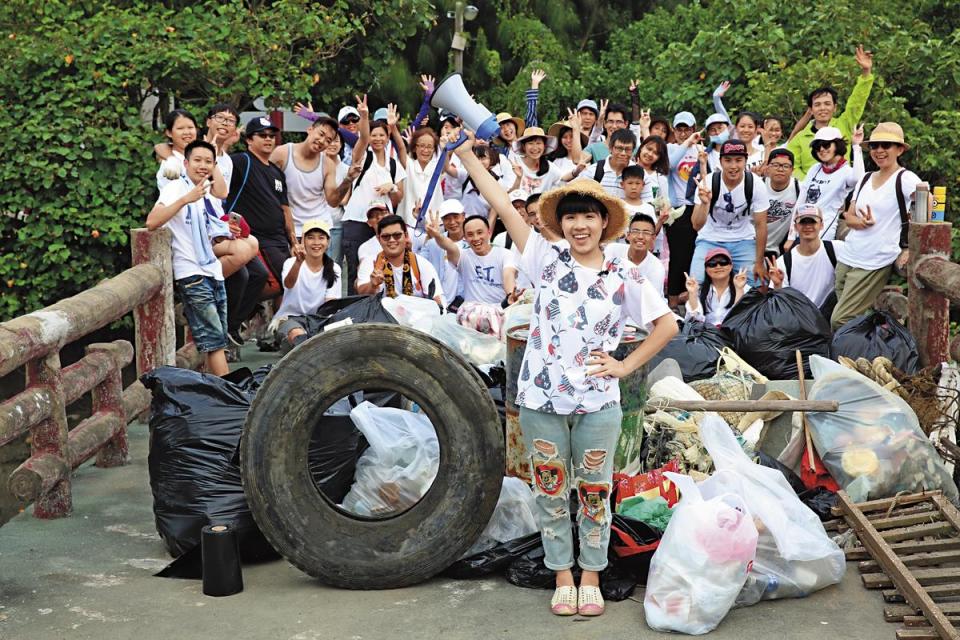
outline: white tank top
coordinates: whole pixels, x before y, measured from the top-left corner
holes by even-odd
[[[287,143],[287,160],[283,169],[286,179],[288,200],[291,208],[296,234],[299,238],[304,221],[319,218],[332,225],[333,221],[324,193],[323,159],[322,155],[316,168],[310,171],[304,171],[296,166],[293,150],[294,143]]]

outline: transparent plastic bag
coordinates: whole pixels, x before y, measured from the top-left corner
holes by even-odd
[[[718,472],[698,486],[704,498],[733,493],[741,497],[749,506],[751,513],[759,522],[758,527],[760,534],[755,562],[752,566],[745,591],[737,600],[738,606],[752,605],[761,599],[801,597],[841,581],[846,569],[844,553],[827,535],[818,516],[802,503],[781,471],[752,462],[743,451],[728,426],[715,417],[708,416],[701,426],[701,436]]]
[[[680,632],[697,635],[706,633],[716,628],[733,605],[747,578],[749,566],[755,557],[758,533],[748,506],[740,496],[732,494],[718,495],[705,500],[693,478],[679,474],[665,473],[679,488],[682,496],[651,562],[644,601],[645,620],[655,630]]]
[[[505,344],[495,336],[486,335],[472,329],[460,325],[454,315],[447,314],[434,320],[432,327],[429,332],[434,337],[464,356],[474,364],[480,366],[499,363],[505,359]]]
[[[808,395],[811,400],[836,400],[840,404],[838,412],[811,412],[807,414],[815,447],[830,474],[855,502],[891,497],[898,493],[940,489],[951,502],[956,504],[958,500],[957,487],[932,445],[924,435],[914,412],[905,401],[859,373],[817,356],[811,356],[810,363],[816,380]]]
[[[382,305],[397,321],[401,325],[428,332],[434,320],[440,317],[440,308],[433,299],[402,295],[391,298],[387,296],[382,297]]]
[[[382,516],[406,510],[418,502],[432,484],[439,467],[439,444],[435,430],[426,415],[398,409],[378,407],[370,402],[363,402],[351,411],[350,416],[369,443],[369,447],[357,461],[355,480],[341,506],[348,511],[365,516]]]
[[[494,513],[478,540],[463,557],[469,557],[494,547],[498,544],[525,537],[538,531],[538,527],[533,514],[534,496],[529,486],[523,481],[514,477],[504,477],[499,498]]]

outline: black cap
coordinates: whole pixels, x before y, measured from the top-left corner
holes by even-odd
[[[268,118],[262,116],[260,117],[255,117],[248,122],[245,129],[245,136],[250,137],[256,133],[267,130],[279,131],[279,128],[272,123]]]
[[[739,156],[748,157],[748,155],[745,144],[739,140],[730,140],[723,143],[720,150],[720,158],[731,156]]]
[[[768,160],[768,164],[776,158],[781,156],[786,158],[790,161],[791,165],[795,164],[795,159],[793,153],[789,150],[785,148],[780,147],[772,150],[769,155]]]

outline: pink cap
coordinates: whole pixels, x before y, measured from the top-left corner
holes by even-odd
[[[705,263],[710,261],[713,258],[719,256],[723,256],[732,262],[732,257],[730,253],[726,249],[721,247],[722,248],[714,248],[708,251],[704,259]]]

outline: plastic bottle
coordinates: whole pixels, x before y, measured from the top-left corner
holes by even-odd
[[[931,220],[941,222],[945,221],[945,214],[947,195],[947,190],[945,186],[935,186],[933,189],[933,207],[931,213]]]

